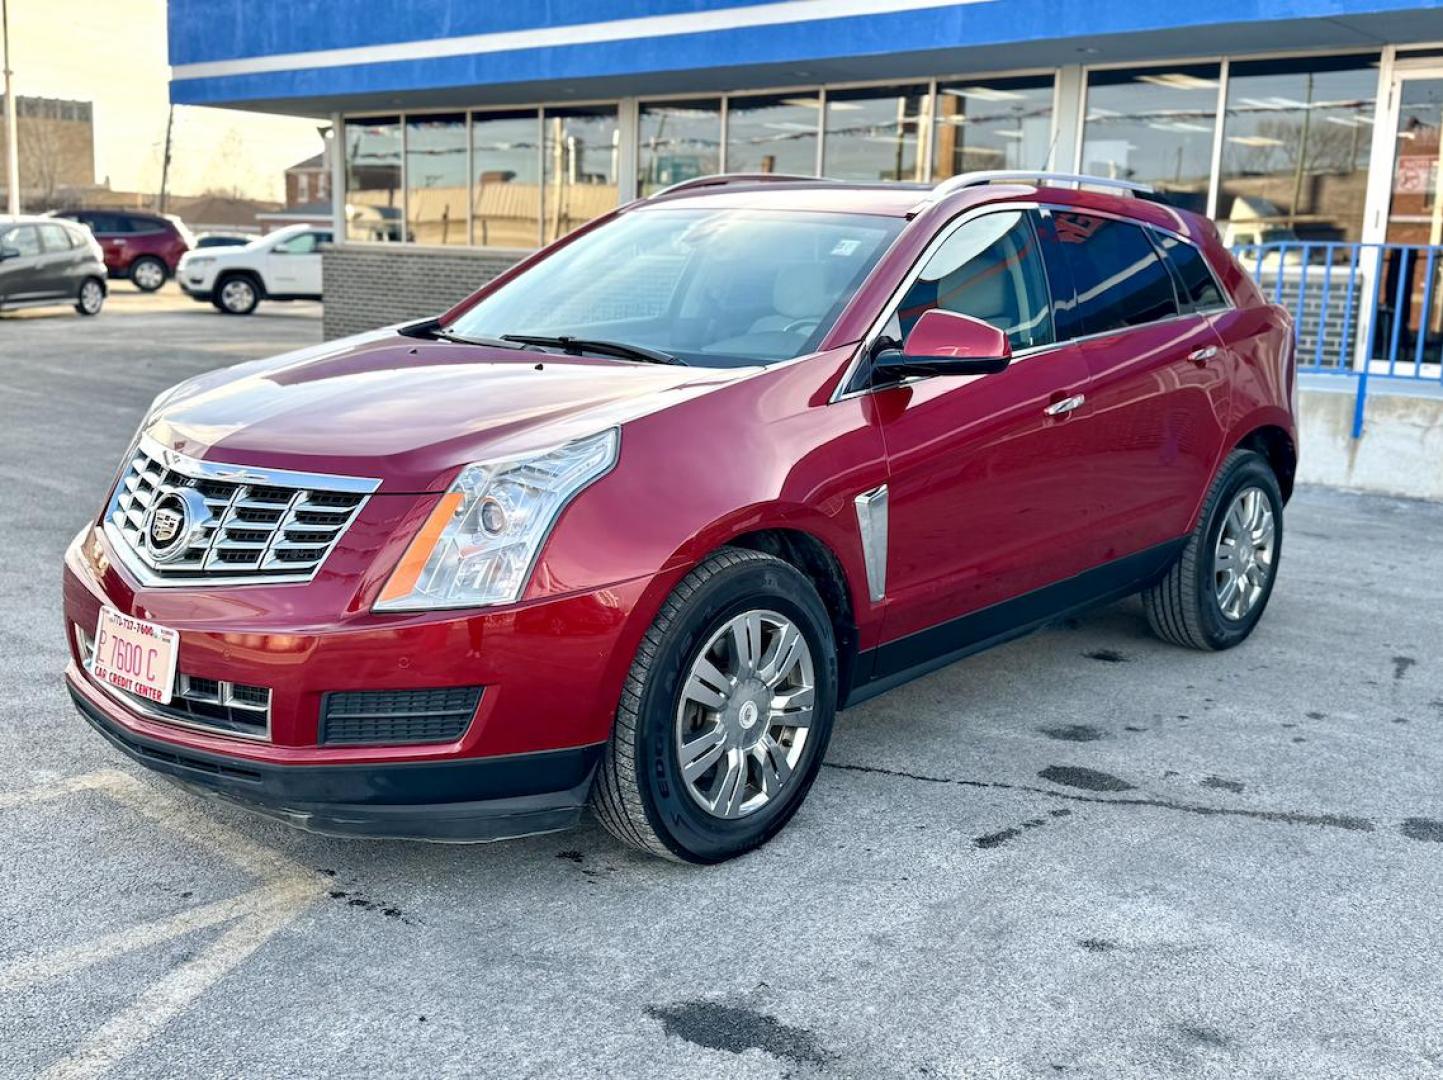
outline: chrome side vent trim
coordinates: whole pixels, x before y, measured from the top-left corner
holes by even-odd
[[[888,532],[888,488],[885,484],[856,496],[854,502],[858,520],[870,599],[874,602],[880,602],[885,596]]]

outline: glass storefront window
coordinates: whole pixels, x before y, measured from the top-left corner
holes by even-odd
[[[619,134],[617,111],[614,106],[547,109],[543,118],[544,204],[544,242],[548,243],[618,206]]]
[[[760,96],[734,96],[728,99],[726,168],[728,172],[790,174],[812,176],[817,172],[817,145],[821,99],[816,90],[801,90],[791,94]]]
[[[536,109],[509,112],[472,114],[472,241],[475,245],[514,248],[535,248],[539,243],[541,198],[540,169],[540,117]]]
[[[924,177],[924,161],[919,149],[920,134],[926,121],[929,88],[924,85],[828,91],[826,103],[826,134],[823,176],[854,181],[921,181]]]
[[[414,243],[439,245],[468,243],[466,202],[467,198],[467,139],[465,114],[406,116],[406,130],[407,240]]]
[[[1230,65],[1217,217],[1227,244],[1268,242],[1287,239],[1359,241],[1361,236],[1378,73],[1376,55],[1240,62]]]
[[[399,241],[403,239],[402,146],[401,124],[398,117],[353,118],[346,122],[344,139],[346,190],[345,195],[346,235],[347,240],[378,241]]]
[[[1220,70],[1218,64],[1170,66],[1146,70],[1096,71],[1089,72],[1081,172],[1152,184],[1175,205],[1205,213],[1210,180],[1213,137],[1217,111]]]
[[[1052,148],[1054,77],[1049,74],[1029,77],[959,80],[939,84],[933,138],[933,180],[940,180],[969,171],[996,169],[1046,169]]]
[[[644,197],[672,184],[720,172],[721,126],[721,105],[718,99],[643,103],[639,111],[638,179],[640,194]]]

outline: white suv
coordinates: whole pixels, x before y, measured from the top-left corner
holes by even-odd
[[[181,288],[195,300],[210,302],[224,313],[242,315],[251,313],[262,298],[274,300],[322,299],[321,245],[332,242],[332,231],[307,225],[294,225],[277,231],[238,248],[199,248],[186,253],[178,264],[176,276]]]

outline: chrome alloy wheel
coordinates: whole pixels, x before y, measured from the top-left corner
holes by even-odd
[[[255,304],[255,290],[251,283],[243,278],[233,278],[222,285],[220,297],[222,303],[229,311],[238,313],[248,311]]]
[[[713,634],[693,661],[684,680],[676,715],[676,748],[683,778],[689,794],[708,814],[725,819],[741,818],[762,809],[787,785],[801,757],[811,722],[815,699],[815,672],[811,650],[799,628],[789,618],[770,610],[751,610],[734,617]]]
[[[1224,616],[1233,622],[1244,619],[1263,595],[1271,575],[1274,561],[1276,532],[1274,517],[1268,498],[1260,488],[1249,486],[1239,491],[1226,514],[1219,534],[1214,557],[1214,578],[1217,601]]]
[[[104,300],[104,289],[96,279],[88,279],[82,284],[79,294],[79,304],[86,314],[94,314],[100,311]]]
[[[147,259],[140,262],[134,267],[132,275],[134,284],[143,291],[156,291],[165,283],[165,271],[163,265],[152,259]]]

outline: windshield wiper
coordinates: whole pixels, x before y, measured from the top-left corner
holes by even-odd
[[[501,340],[524,345],[557,347],[567,354],[580,355],[588,352],[617,358],[671,365],[685,365],[685,361],[674,355],[654,349],[609,340],[580,338],[567,335],[550,336],[511,334],[504,334]]]
[[[463,344],[493,347],[515,350],[524,347],[519,342],[481,336],[469,336],[458,334],[448,328],[437,328],[429,328],[428,334],[433,338]]]

